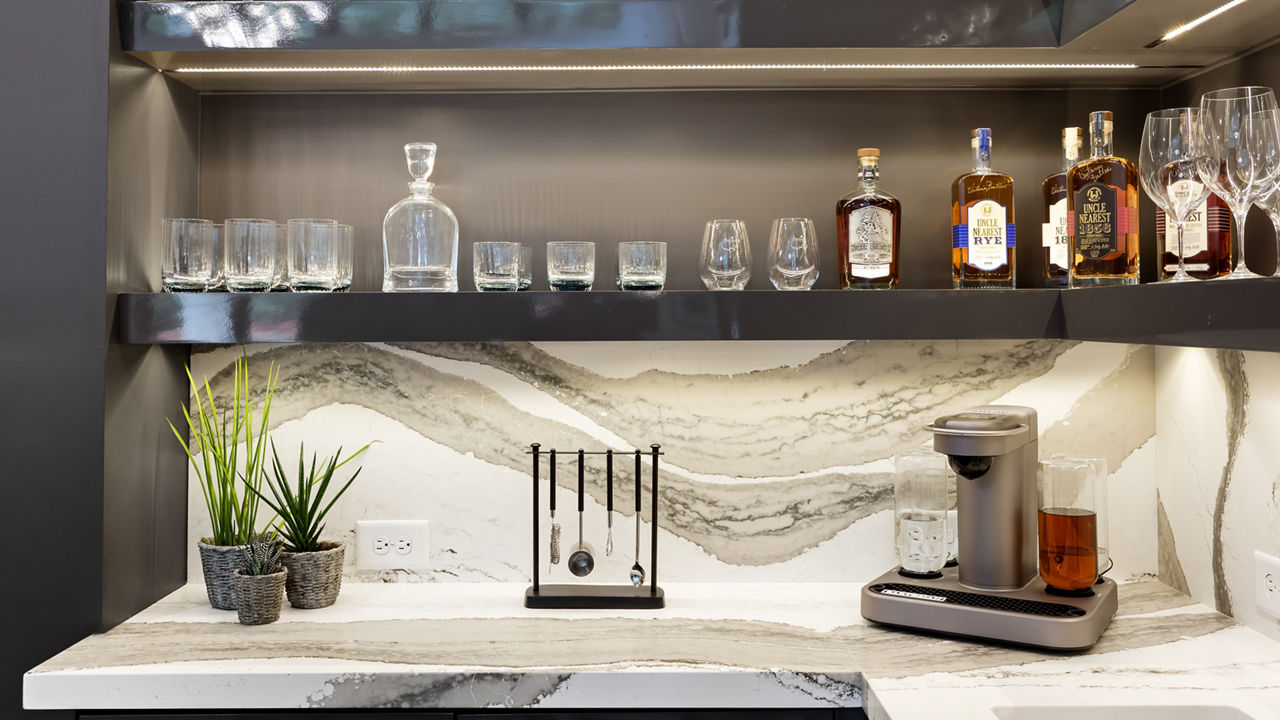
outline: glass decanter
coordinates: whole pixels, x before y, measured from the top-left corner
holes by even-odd
[[[409,172],[415,178],[409,184],[411,195],[392,206],[386,214],[383,225],[384,263],[383,292],[407,292],[420,291],[453,292],[458,291],[457,268],[459,235],[457,219],[451,209],[432,195],[433,184],[427,180],[433,170],[437,147],[435,143],[419,142],[404,145]]]

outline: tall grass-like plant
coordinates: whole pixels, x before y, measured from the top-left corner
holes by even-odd
[[[170,420],[169,426],[187,454],[199,480],[211,523],[211,540],[213,545],[230,546],[248,544],[254,537],[260,495],[258,491],[266,475],[266,448],[270,407],[279,372],[274,363],[270,365],[260,412],[256,413],[251,393],[247,356],[235,359],[233,390],[230,407],[218,408],[206,376],[202,386],[197,384],[188,366],[187,373],[193,393],[194,407],[184,414],[188,424],[190,439],[189,444]],[[241,483],[253,492],[240,492]]]
[[[363,468],[357,468],[355,472],[332,496],[327,503],[324,502],[337,470],[365,451],[369,445],[360,448],[345,459],[341,459],[342,449],[318,463],[314,452],[308,469],[306,465],[304,446],[300,444],[297,472],[292,482],[272,441],[272,471],[266,481],[271,497],[264,495],[260,488],[246,483],[247,489],[275,512],[280,520],[277,530],[288,552],[313,552],[321,549],[321,535],[324,529],[323,520],[334,504],[352,484]]]

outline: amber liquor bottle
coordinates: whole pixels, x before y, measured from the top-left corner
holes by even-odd
[[[1013,178],[990,169],[991,133],[990,128],[978,128],[971,132],[971,146],[973,154],[973,170],[956,178],[952,187],[953,287],[958,288],[1011,288],[1015,286],[1015,232]]]
[[[1139,280],[1139,241],[1137,172],[1132,162],[1113,154],[1112,114],[1109,110],[1090,113],[1091,157],[1071,167],[1067,179],[1068,201],[1068,235],[1072,258],[1071,287],[1137,284]]]
[[[1183,239],[1184,266],[1187,274],[1198,279],[1212,279],[1224,276],[1231,271],[1232,236],[1230,211],[1227,205],[1217,195],[1210,193],[1200,205],[1191,211],[1184,226]],[[1157,209],[1156,216],[1157,247],[1161,249],[1162,278],[1170,278],[1176,273],[1178,263],[1177,252],[1177,233],[1171,222],[1166,225],[1166,216],[1162,210]]]
[[[1070,264],[1067,231],[1067,170],[1080,159],[1084,131],[1078,127],[1069,127],[1062,130],[1063,159],[1061,171],[1046,177],[1043,183],[1042,241],[1045,278],[1046,287],[1067,287]]]
[[[837,205],[838,259],[840,281],[842,289],[891,289],[897,287],[900,235],[901,206],[898,199],[878,189],[880,151],[876,148],[860,148],[857,152],[860,171],[860,187],[841,198]]]

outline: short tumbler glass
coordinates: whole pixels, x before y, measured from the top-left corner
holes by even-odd
[[[345,292],[350,289],[353,277],[353,252],[354,230],[351,225],[338,223],[339,241],[337,276],[334,291],[339,292]]]
[[[162,222],[164,236],[162,266],[162,286],[166,292],[204,292],[216,286],[220,275],[221,259],[218,255],[213,223],[209,220],[189,218],[164,218]]]
[[[518,290],[524,291],[530,289],[532,285],[532,247],[520,244],[519,265],[519,283]]]
[[[562,291],[587,291],[593,288],[595,273],[595,244],[591,242],[572,242],[547,242],[547,271],[548,283],[553,290]]]
[[[519,287],[519,268],[520,244],[512,242],[475,242],[473,246],[473,280],[478,291],[517,291]]]
[[[278,264],[280,257],[279,248],[280,238],[278,225],[274,220],[247,218],[232,218],[224,221],[222,236],[224,251],[224,276],[227,289],[232,292],[261,292],[270,290],[276,282],[279,272]]]
[[[338,223],[333,219],[299,218],[288,220],[288,244],[289,248],[288,279],[290,288],[295,291],[314,292],[331,292],[337,287],[339,270],[339,254],[341,243]]]
[[[618,257],[617,280],[618,287],[623,290],[646,291],[658,291],[663,289],[665,285],[667,265],[667,246],[665,242],[644,241],[620,242],[617,249]]]

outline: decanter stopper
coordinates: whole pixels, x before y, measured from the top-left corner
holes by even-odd
[[[416,182],[423,182],[427,180],[433,171],[437,147],[435,143],[429,142],[417,142],[406,144],[404,147],[409,171]]]

